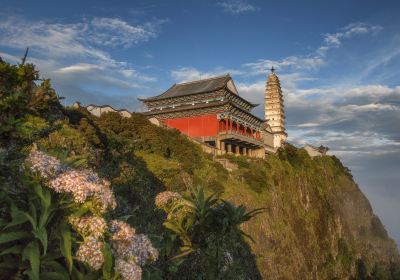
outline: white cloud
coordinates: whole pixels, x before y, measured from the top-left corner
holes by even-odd
[[[365,23],[352,23],[342,28],[343,29],[339,32],[331,34],[327,32],[324,36],[324,43],[318,50],[319,55],[325,55],[326,51],[332,48],[338,47],[342,44],[342,40],[346,38],[350,38],[356,35],[369,34],[375,34],[382,30],[382,27],[378,25],[373,25]]]
[[[321,125],[318,123],[301,123],[303,124],[298,124],[297,127],[300,128],[315,127]]]
[[[133,26],[120,19],[114,18],[95,18],[90,21],[84,19],[80,22],[74,23],[53,23],[41,21],[36,21],[32,22],[21,18],[14,17],[10,17],[0,22],[0,45],[18,49],[24,49],[29,46],[31,51],[45,58],[69,59],[78,58],[80,61],[85,59],[97,64],[101,63],[110,67],[122,68],[126,67],[127,63],[115,60],[105,51],[100,49],[99,46],[128,47],[150,39],[156,37],[156,27],[164,21],[156,21],[153,23],[147,23],[141,26]]]
[[[285,71],[289,70],[293,71],[300,70],[310,70],[318,68],[325,63],[322,57],[316,56],[303,57],[295,56],[290,56],[281,60],[277,60],[261,59],[255,62],[243,64],[243,68],[247,68],[249,75],[260,75],[260,74],[264,75],[269,72],[272,66],[279,69],[281,71]]]
[[[62,23],[39,21],[33,22],[17,17],[10,17],[0,22],[0,44],[11,47],[22,48],[29,46],[43,53],[54,56],[70,56],[75,55],[96,57],[102,60],[109,60],[109,55],[103,51],[96,49],[94,45],[103,46],[116,47],[120,46],[125,47],[130,47],[141,42],[144,42],[158,35],[158,26],[166,21],[159,21],[161,20],[146,23],[142,25],[132,25],[118,18],[94,18],[91,20],[83,19],[82,21],[74,23]]]
[[[231,69],[217,68],[211,71],[205,72],[203,72],[193,67],[182,67],[171,71],[171,77],[175,80],[179,82],[185,82],[202,79],[229,74],[234,75],[238,75],[242,72],[237,70]]]
[[[378,111],[395,110],[399,110],[400,108],[396,106],[389,104],[382,104],[376,103],[372,103],[370,104],[356,105],[352,104],[341,107],[344,109],[342,110],[350,110],[358,112]]]
[[[157,36],[157,30],[159,25],[166,21],[160,21],[150,22],[143,25],[132,25],[125,21],[118,18],[101,18],[95,17],[89,24],[89,28],[86,30],[88,39],[92,42],[98,45],[114,47],[121,46],[126,47],[130,47],[141,42],[144,42]]]
[[[279,60],[263,59],[259,59],[258,61],[244,64],[243,67],[246,71],[248,75],[264,75],[269,72],[269,69],[273,66],[278,69],[282,73],[294,73],[307,71],[316,70],[325,65],[326,65],[326,54],[329,49],[339,47],[344,39],[349,39],[356,35],[369,34],[377,34],[382,28],[381,26],[364,23],[352,23],[341,29],[341,31],[333,34],[328,33],[324,35],[322,45],[312,52],[307,55],[301,56],[289,56]],[[397,51],[394,55],[398,55]]]
[[[216,4],[221,7],[222,7],[223,11],[232,14],[240,14],[248,12],[254,12],[259,10],[259,8],[249,3],[244,0],[229,0],[231,1],[227,1],[219,2]]]
[[[109,103],[118,102],[123,94],[132,95],[132,91],[139,88],[143,89],[147,88],[146,82],[154,82],[156,78],[140,72],[132,67],[128,62],[116,60],[107,52],[107,48],[121,47],[125,48],[130,47],[157,37],[160,25],[166,22],[162,20],[155,20],[141,24],[133,25],[119,18],[84,18],[80,21],[69,23],[42,21],[30,21],[20,17],[10,17],[0,21],[0,46],[5,46],[22,55],[25,48],[29,45],[30,49],[27,61],[36,64],[44,77],[51,77],[55,88],[60,90],[59,94],[63,96],[77,98],[76,93],[86,94],[78,99],[85,101],[92,91],[96,93],[97,99],[105,100],[98,95],[102,94],[110,99]],[[4,58],[14,63],[21,60],[10,54],[3,53],[0,54]],[[129,104],[133,104],[135,99],[131,97]]]
[[[85,72],[90,72],[94,70],[99,70],[103,69],[103,67],[99,65],[84,63],[79,63],[77,64],[68,66],[60,68],[54,71],[54,72],[62,74],[68,74],[75,73],[79,74]]]

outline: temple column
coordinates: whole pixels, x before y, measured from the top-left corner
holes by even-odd
[[[252,149],[250,148],[248,148],[247,151],[249,157],[252,157]]]
[[[240,155],[240,146],[238,145],[236,145],[235,149],[235,153],[236,155]]]
[[[246,156],[247,156],[247,151],[246,147],[241,148],[243,149],[243,155]]]
[[[236,123],[236,131],[238,134],[240,126],[240,125],[237,121]]]
[[[220,141],[220,148],[222,152],[223,155],[225,152],[225,143],[222,141]]]
[[[229,130],[232,131],[233,121],[231,117],[230,116],[230,120],[228,121],[230,121],[229,126]]]
[[[232,154],[232,147],[231,143],[227,143],[227,152],[228,154]]]
[[[228,126],[229,126],[228,122],[228,118],[226,118],[225,121],[225,126],[226,134],[228,131]]]
[[[215,141],[215,145],[218,150],[222,149],[221,148],[221,143],[219,139],[216,139]]]

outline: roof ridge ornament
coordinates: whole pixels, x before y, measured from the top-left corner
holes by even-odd
[[[271,70],[271,73],[275,73],[275,69],[273,65],[270,70]]]

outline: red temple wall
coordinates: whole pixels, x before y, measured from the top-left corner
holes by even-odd
[[[197,116],[185,118],[168,119],[163,122],[169,127],[175,128],[187,135],[192,137],[211,136],[216,136],[218,133],[218,122],[217,115],[207,115],[203,116]]]

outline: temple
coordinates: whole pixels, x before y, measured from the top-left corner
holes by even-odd
[[[252,114],[251,110],[258,105],[250,102],[240,96],[230,75],[227,75],[185,83],[176,84],[160,95],[140,100],[146,105],[148,110],[143,113],[155,124],[177,129],[191,138],[212,147],[215,154],[235,154],[263,158],[266,153],[275,152],[286,138],[282,93],[278,78],[272,68],[272,72],[269,76],[266,89],[266,105],[265,110],[271,110],[265,113],[267,120],[262,119]]]

